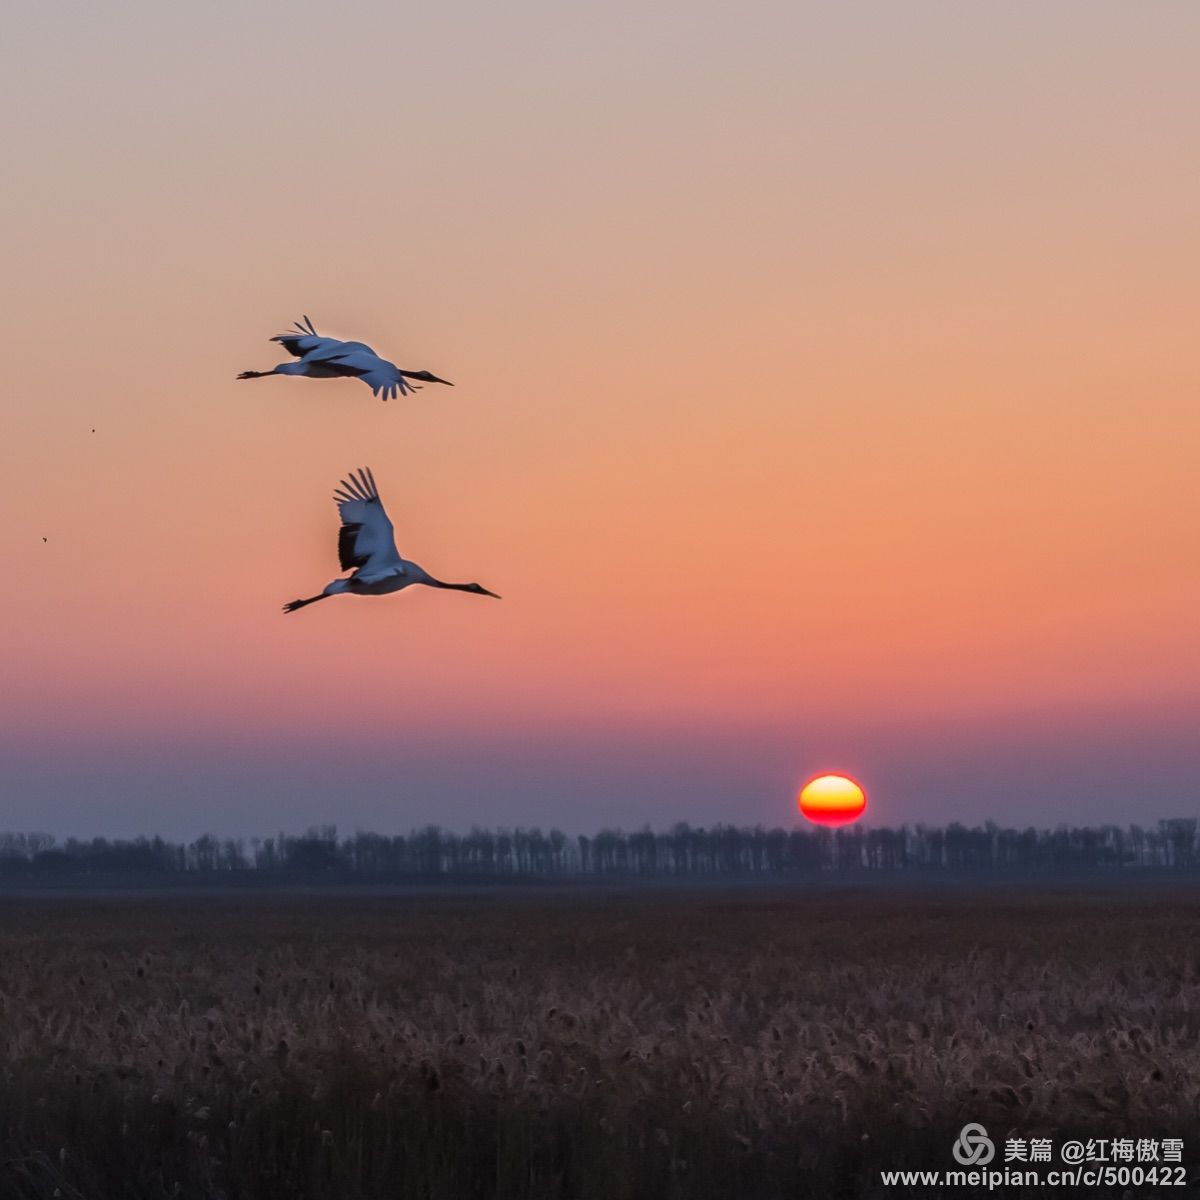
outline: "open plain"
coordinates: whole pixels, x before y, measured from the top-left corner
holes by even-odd
[[[473,893],[340,892],[0,896],[0,1197],[389,1199],[394,1198],[720,1198],[936,1194],[880,1186],[880,1169],[952,1169],[951,1145],[965,1121],[981,1121],[995,1138],[1182,1138],[1185,1165],[1200,1145],[1200,888],[1185,881],[1134,886],[902,886],[717,889],[483,889]]]

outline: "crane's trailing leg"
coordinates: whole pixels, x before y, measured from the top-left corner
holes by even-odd
[[[304,599],[298,599],[284,605],[283,610],[287,614],[323,599],[327,598],[330,593],[323,593],[316,596]]]
[[[240,373],[237,377],[238,380],[252,379],[264,377],[276,374],[278,372],[274,369],[269,371],[245,371]]]
[[[285,605],[283,611],[289,613],[322,599],[350,591],[350,580],[345,579],[336,579],[327,585],[321,594],[305,599],[298,599]]]

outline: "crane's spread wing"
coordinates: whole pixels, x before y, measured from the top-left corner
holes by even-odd
[[[338,542],[339,559],[342,569],[355,569],[365,581],[403,573],[403,562],[395,546],[393,527],[382,505],[373,476],[369,468],[364,468],[342,480],[334,496],[342,521]]]
[[[338,340],[319,336],[309,317],[305,315],[302,322],[294,322],[296,332],[288,332],[269,339],[284,346],[285,350],[294,357],[301,358],[316,350],[326,347],[334,347],[343,345]]]
[[[347,342],[338,344],[330,351],[319,350],[304,354],[302,362],[313,367],[322,374],[348,376],[362,379],[376,396],[382,393],[384,399],[407,394],[414,388],[393,364],[380,358],[373,349],[361,343]]]
[[[337,361],[354,361],[355,366],[368,367],[372,361],[380,361],[372,349],[361,342],[349,342],[331,338],[320,338],[301,356],[305,363],[329,363]]]
[[[370,386],[374,396],[382,393],[383,400],[410,393],[415,389],[392,364],[373,356],[376,360],[370,369],[359,372],[357,376]]]
[[[350,342],[318,335],[309,317],[305,314],[303,323],[295,322],[295,331],[275,336],[271,340],[282,345],[288,353],[302,361],[309,369],[306,373],[316,377],[342,376],[360,378],[370,386],[374,396],[382,393],[384,400],[409,393],[415,389],[394,365],[380,358],[372,348],[362,342]]]

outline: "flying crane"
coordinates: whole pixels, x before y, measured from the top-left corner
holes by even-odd
[[[366,596],[386,595],[416,584],[501,598],[478,583],[449,583],[436,579],[417,564],[402,558],[396,549],[393,527],[383,507],[373,475],[369,468],[362,468],[341,482],[334,495],[342,522],[338,539],[339,562],[343,570],[354,569],[351,576],[330,581],[321,594],[287,603],[283,610],[289,613],[328,597],[343,594]]]
[[[303,376],[310,378],[352,377],[360,379],[371,388],[373,395],[381,394],[384,400],[416,390],[419,385],[409,381],[453,385],[429,372],[402,369],[382,358],[370,347],[363,343],[318,335],[309,317],[304,315],[304,324],[294,322],[294,331],[272,337],[271,341],[279,343],[296,360],[282,363],[268,371],[243,371],[237,377],[240,381],[277,375]]]

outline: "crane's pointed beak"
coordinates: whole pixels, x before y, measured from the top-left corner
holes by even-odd
[[[483,587],[482,591],[484,595],[499,599],[503,597]]]
[[[455,386],[452,382],[430,375],[428,381],[430,382],[439,383],[448,386]]]

